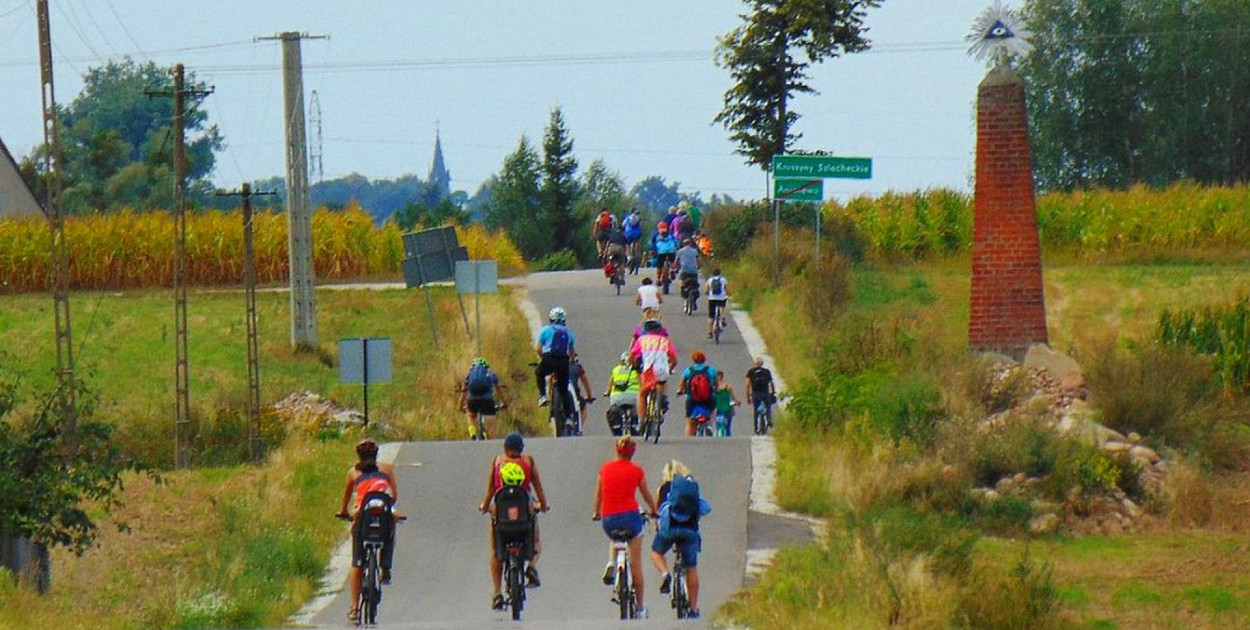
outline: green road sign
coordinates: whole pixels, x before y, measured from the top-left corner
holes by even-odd
[[[801,201],[823,201],[823,180],[806,178],[780,178],[774,180],[774,195],[778,200]]]
[[[832,178],[855,179],[872,179],[872,158],[856,158],[798,155],[775,155],[772,160],[773,177],[778,178]]]

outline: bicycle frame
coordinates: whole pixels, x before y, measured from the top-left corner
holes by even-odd
[[[629,560],[629,546],[628,542],[613,540],[612,547],[616,575],[615,598],[619,606],[620,619],[625,620],[633,619],[636,613],[636,604],[634,588],[632,581],[631,564]]]

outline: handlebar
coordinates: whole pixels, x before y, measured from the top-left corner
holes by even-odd
[[[337,513],[333,516],[339,520],[350,522],[354,521],[354,517],[350,515],[346,514]],[[406,515],[395,515],[392,511],[393,518],[395,522],[403,522],[409,519]]]

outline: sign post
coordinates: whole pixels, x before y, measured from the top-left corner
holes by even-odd
[[[822,212],[818,204],[823,200],[823,178],[870,179],[872,175],[872,158],[837,157],[820,155],[795,155],[783,154],[773,156],[771,164],[774,185],[773,190],[775,200],[796,201],[814,201],[818,203],[815,221],[816,242],[815,253],[818,262],[820,258]],[[779,229],[779,217],[775,217],[775,229]],[[775,250],[780,248],[775,242]]]
[[[391,340],[387,338],[348,338],[339,340],[340,381],[344,383],[361,383],[363,388],[364,422],[367,427],[369,423],[369,412],[368,393],[370,384],[391,382],[392,376],[392,363]]]
[[[470,260],[468,261],[456,261],[455,266],[455,281],[457,293],[461,295],[468,293],[475,295],[476,327],[475,341],[477,355],[481,356],[481,325],[480,294],[485,293],[496,293],[498,284],[497,262],[492,260]]]

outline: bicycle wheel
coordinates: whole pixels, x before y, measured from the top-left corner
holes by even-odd
[[[520,620],[524,604],[525,595],[523,563],[516,556],[510,556],[509,560],[508,575],[508,590],[509,604],[511,611],[511,618],[514,620]]]
[[[633,618],[634,609],[634,600],[631,586],[629,583],[629,573],[625,566],[618,566],[616,580],[616,599],[618,600],[620,617],[621,620],[628,620]]]
[[[550,388],[551,394],[549,403],[550,413],[550,419],[553,427],[555,438],[564,437],[565,433],[564,427],[563,396],[555,390],[554,386]]]
[[[672,591],[672,605],[676,612],[677,619],[684,619],[688,617],[689,613],[689,603],[686,591],[686,578],[684,569],[678,568],[673,571],[673,579],[671,587]]]
[[[755,429],[755,435],[760,436],[767,434],[767,422],[765,409],[764,409],[762,404],[757,404],[755,408],[755,415],[754,419]]]
[[[378,553],[377,549],[371,549],[369,553],[368,564],[363,580],[361,593],[362,605],[359,618],[361,623],[365,625],[376,625],[378,608],[381,594],[380,589],[380,571]]]

